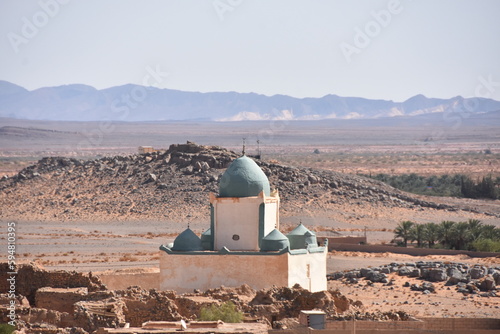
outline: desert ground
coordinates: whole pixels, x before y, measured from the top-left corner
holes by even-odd
[[[130,285],[137,285],[139,275],[144,288],[155,288],[154,282],[159,269],[159,245],[172,242],[177,232],[186,227],[181,224],[167,227],[165,222],[142,224],[108,223],[75,224],[59,223],[21,222],[19,226],[18,254],[20,263],[34,262],[48,270],[74,270],[80,272],[92,272],[103,277],[104,282],[110,284],[110,288],[125,288]],[[362,279],[358,284],[347,284],[339,280],[328,282],[329,289],[338,290],[344,295],[353,300],[360,300],[366,312],[401,310],[418,317],[497,317],[500,311],[500,299],[496,297],[482,297],[478,295],[465,295],[456,291],[456,286],[447,287],[444,282],[435,282],[436,293],[428,294],[412,291],[407,287],[403,287],[404,283],[421,284],[419,279],[389,274],[389,279],[394,280],[394,285],[388,286],[380,283],[370,284]],[[472,258],[465,255],[447,256],[414,256],[390,253],[338,252],[334,251],[328,254],[327,272],[331,272],[380,266],[392,263],[405,263],[423,261],[457,262],[471,265],[500,266],[500,258]]]
[[[285,121],[229,123],[180,122],[176,123],[118,123],[110,125],[102,122],[50,122],[3,119],[0,124],[0,175],[11,176],[45,156],[61,156],[89,159],[110,156],[136,154],[138,146],[145,145],[166,149],[171,143],[183,143],[188,140],[207,145],[218,145],[240,152],[245,137],[247,153],[256,154],[260,148],[264,160],[287,165],[325,170],[349,174],[385,173],[390,174],[415,173],[426,176],[459,173],[475,177],[487,175],[500,176],[500,119],[470,118],[456,127],[435,115],[435,119],[422,118],[298,123]],[[84,220],[66,215],[61,219],[48,209],[43,217],[29,213],[0,218],[2,226],[15,220],[17,228],[17,257],[19,263],[34,261],[47,269],[105,273],[111,275],[142,272],[155,273],[158,267],[159,245],[171,242],[189,224],[198,234],[208,227],[208,211],[191,215],[153,216],[116,216],[99,213],[92,219]],[[311,210],[307,201],[282,204],[281,223],[284,230],[291,229],[300,221],[319,233],[334,232],[346,235],[362,235],[366,227],[369,243],[387,243],[393,238],[393,227],[403,219],[419,222],[462,221],[474,218],[500,227],[500,201],[447,198],[431,198],[433,202],[463,208],[455,211],[416,207],[387,207],[367,204],[360,200],[337,202],[328,197],[329,205],[318,204]],[[401,286],[411,278],[391,277],[396,280],[393,288],[367,285],[351,286],[338,281],[329,281],[329,288],[338,289],[350,298],[361,301],[368,310],[403,310],[418,316],[455,316],[494,317],[500,315],[500,301],[498,297],[466,297],[437,283],[437,293],[428,295],[412,292]],[[443,261],[500,266],[500,258],[470,258],[462,255],[445,257],[439,256],[415,257],[390,253],[376,254],[345,252],[333,252],[328,255],[328,272],[381,265],[393,262]],[[6,228],[1,228],[0,243],[6,243]],[[312,153],[316,148],[321,154]],[[493,153],[483,154],[488,149]]]
[[[144,289],[157,288],[155,282],[159,269],[159,245],[172,242],[177,232],[186,227],[181,224],[167,227],[165,222],[143,224],[107,223],[76,224],[56,223],[22,222],[19,226],[18,263],[34,262],[47,270],[68,270],[82,272],[91,272],[101,276],[110,288],[123,289],[130,285],[142,284]],[[497,317],[500,311],[500,299],[496,297],[482,297],[478,295],[465,295],[455,291],[456,287],[447,287],[444,282],[435,282],[436,293],[428,294],[412,291],[403,285],[407,282],[411,284],[422,284],[420,279],[389,274],[388,278],[394,280],[394,285],[388,286],[380,283],[370,284],[366,281],[360,280],[359,284],[347,284],[339,280],[328,282],[328,289],[338,290],[344,295],[353,300],[360,300],[363,304],[363,311],[370,312],[400,310],[419,317]],[[390,253],[338,252],[334,251],[328,254],[327,272],[331,272],[380,266],[392,263],[405,263],[423,261],[457,262],[471,265],[500,266],[500,258],[472,258],[465,255],[447,256],[414,256]]]

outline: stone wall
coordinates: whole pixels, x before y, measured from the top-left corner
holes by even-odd
[[[45,287],[37,290],[35,294],[35,307],[59,311],[62,312],[66,312],[70,314],[74,314],[74,304],[80,301],[86,300],[88,293],[88,288],[70,288],[66,289]]]
[[[352,321],[327,321],[325,330],[315,330],[303,327],[289,330],[270,330],[268,334],[350,334],[354,332],[358,334],[378,334],[382,333],[387,334],[420,333],[424,333],[459,334],[485,334],[500,333],[500,319],[482,318],[421,318],[416,321],[366,321],[362,320]]]
[[[72,271],[46,271],[34,264],[27,264],[18,266],[16,278],[16,294],[26,296],[31,305],[35,306],[35,295],[37,290],[44,287],[61,288],[74,288],[83,287],[87,288],[89,292],[103,290],[106,288],[99,278],[90,274],[85,274]],[[7,263],[0,263],[0,293],[7,293],[9,289],[7,280],[9,271]]]
[[[321,235],[317,236],[318,241],[323,241],[324,239],[328,239],[329,246],[331,244],[355,244],[353,245],[366,244],[367,242],[367,238],[365,237],[343,236],[345,237],[336,237],[320,236]]]
[[[417,321],[389,321],[385,322],[377,321],[333,321],[327,322],[326,330],[322,331],[311,331],[311,334],[324,334],[341,333],[340,330],[346,330],[350,333],[355,325],[356,333],[369,333],[390,330],[397,332],[408,331],[408,332],[417,331],[438,331],[441,333],[479,333],[479,330],[498,330],[500,333],[500,319],[480,318],[422,318]]]
[[[159,279],[160,281],[160,275],[159,271],[152,273],[122,273],[100,274],[99,277],[109,290],[124,290],[131,286],[140,286],[144,289],[160,289]]]

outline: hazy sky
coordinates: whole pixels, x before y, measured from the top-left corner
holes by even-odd
[[[500,0],[393,0],[375,1],[347,0],[343,1],[285,0],[160,0],[40,0],[36,1],[2,0],[0,4],[0,80],[7,80],[31,90],[41,87],[78,83],[104,88],[130,83],[146,83],[160,87],[191,91],[230,91],[317,97],[332,94],[401,101],[420,93],[430,97],[450,98],[457,95],[490,97],[500,101]]]

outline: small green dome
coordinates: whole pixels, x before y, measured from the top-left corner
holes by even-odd
[[[310,245],[315,247],[318,245],[317,240],[317,238],[314,232],[310,231],[309,231],[304,234],[305,238],[305,244]]]
[[[301,222],[297,227],[288,234],[286,235],[289,240],[291,249],[305,249],[306,245],[317,245],[317,239],[315,234],[307,229]]]
[[[266,236],[261,240],[261,246],[260,250],[263,251],[278,251],[283,249],[289,247],[289,241],[287,237],[281,233],[278,229],[275,229],[272,231]]]
[[[258,196],[262,190],[266,196],[270,196],[270,187],[268,178],[257,164],[251,159],[245,156],[243,156],[234,160],[222,176],[219,187],[219,197],[245,197]]]
[[[298,223],[300,224],[290,232],[289,232],[287,236],[291,236],[296,235],[303,236],[306,232],[310,232],[302,223]]]
[[[211,250],[213,249],[212,244],[212,239],[211,230],[210,228],[201,234],[201,245],[204,251],[205,250]]]
[[[201,243],[201,239],[188,227],[187,229],[177,236],[177,237],[174,241],[172,249],[174,251],[184,251],[182,252],[191,251],[199,251],[203,250]]]

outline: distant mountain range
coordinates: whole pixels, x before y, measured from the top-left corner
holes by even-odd
[[[447,99],[428,98],[422,95],[417,95],[403,102],[396,102],[385,100],[376,100],[354,97],[342,97],[335,95],[327,95],[320,98],[299,98],[283,95],[266,96],[254,93],[220,92],[209,93],[189,92],[167,89],[162,89],[130,84],[99,90],[87,85],[76,84],[53,87],[46,87],[30,91],[6,81],[0,81],[0,117],[5,117],[36,120],[56,120],[79,121],[105,120],[128,121],[193,120],[235,121],[252,120],[297,120],[350,119],[354,118],[365,119],[398,116],[410,116],[434,113],[452,112],[471,113],[482,113],[500,110],[500,101],[483,98],[464,98],[459,96]]]

